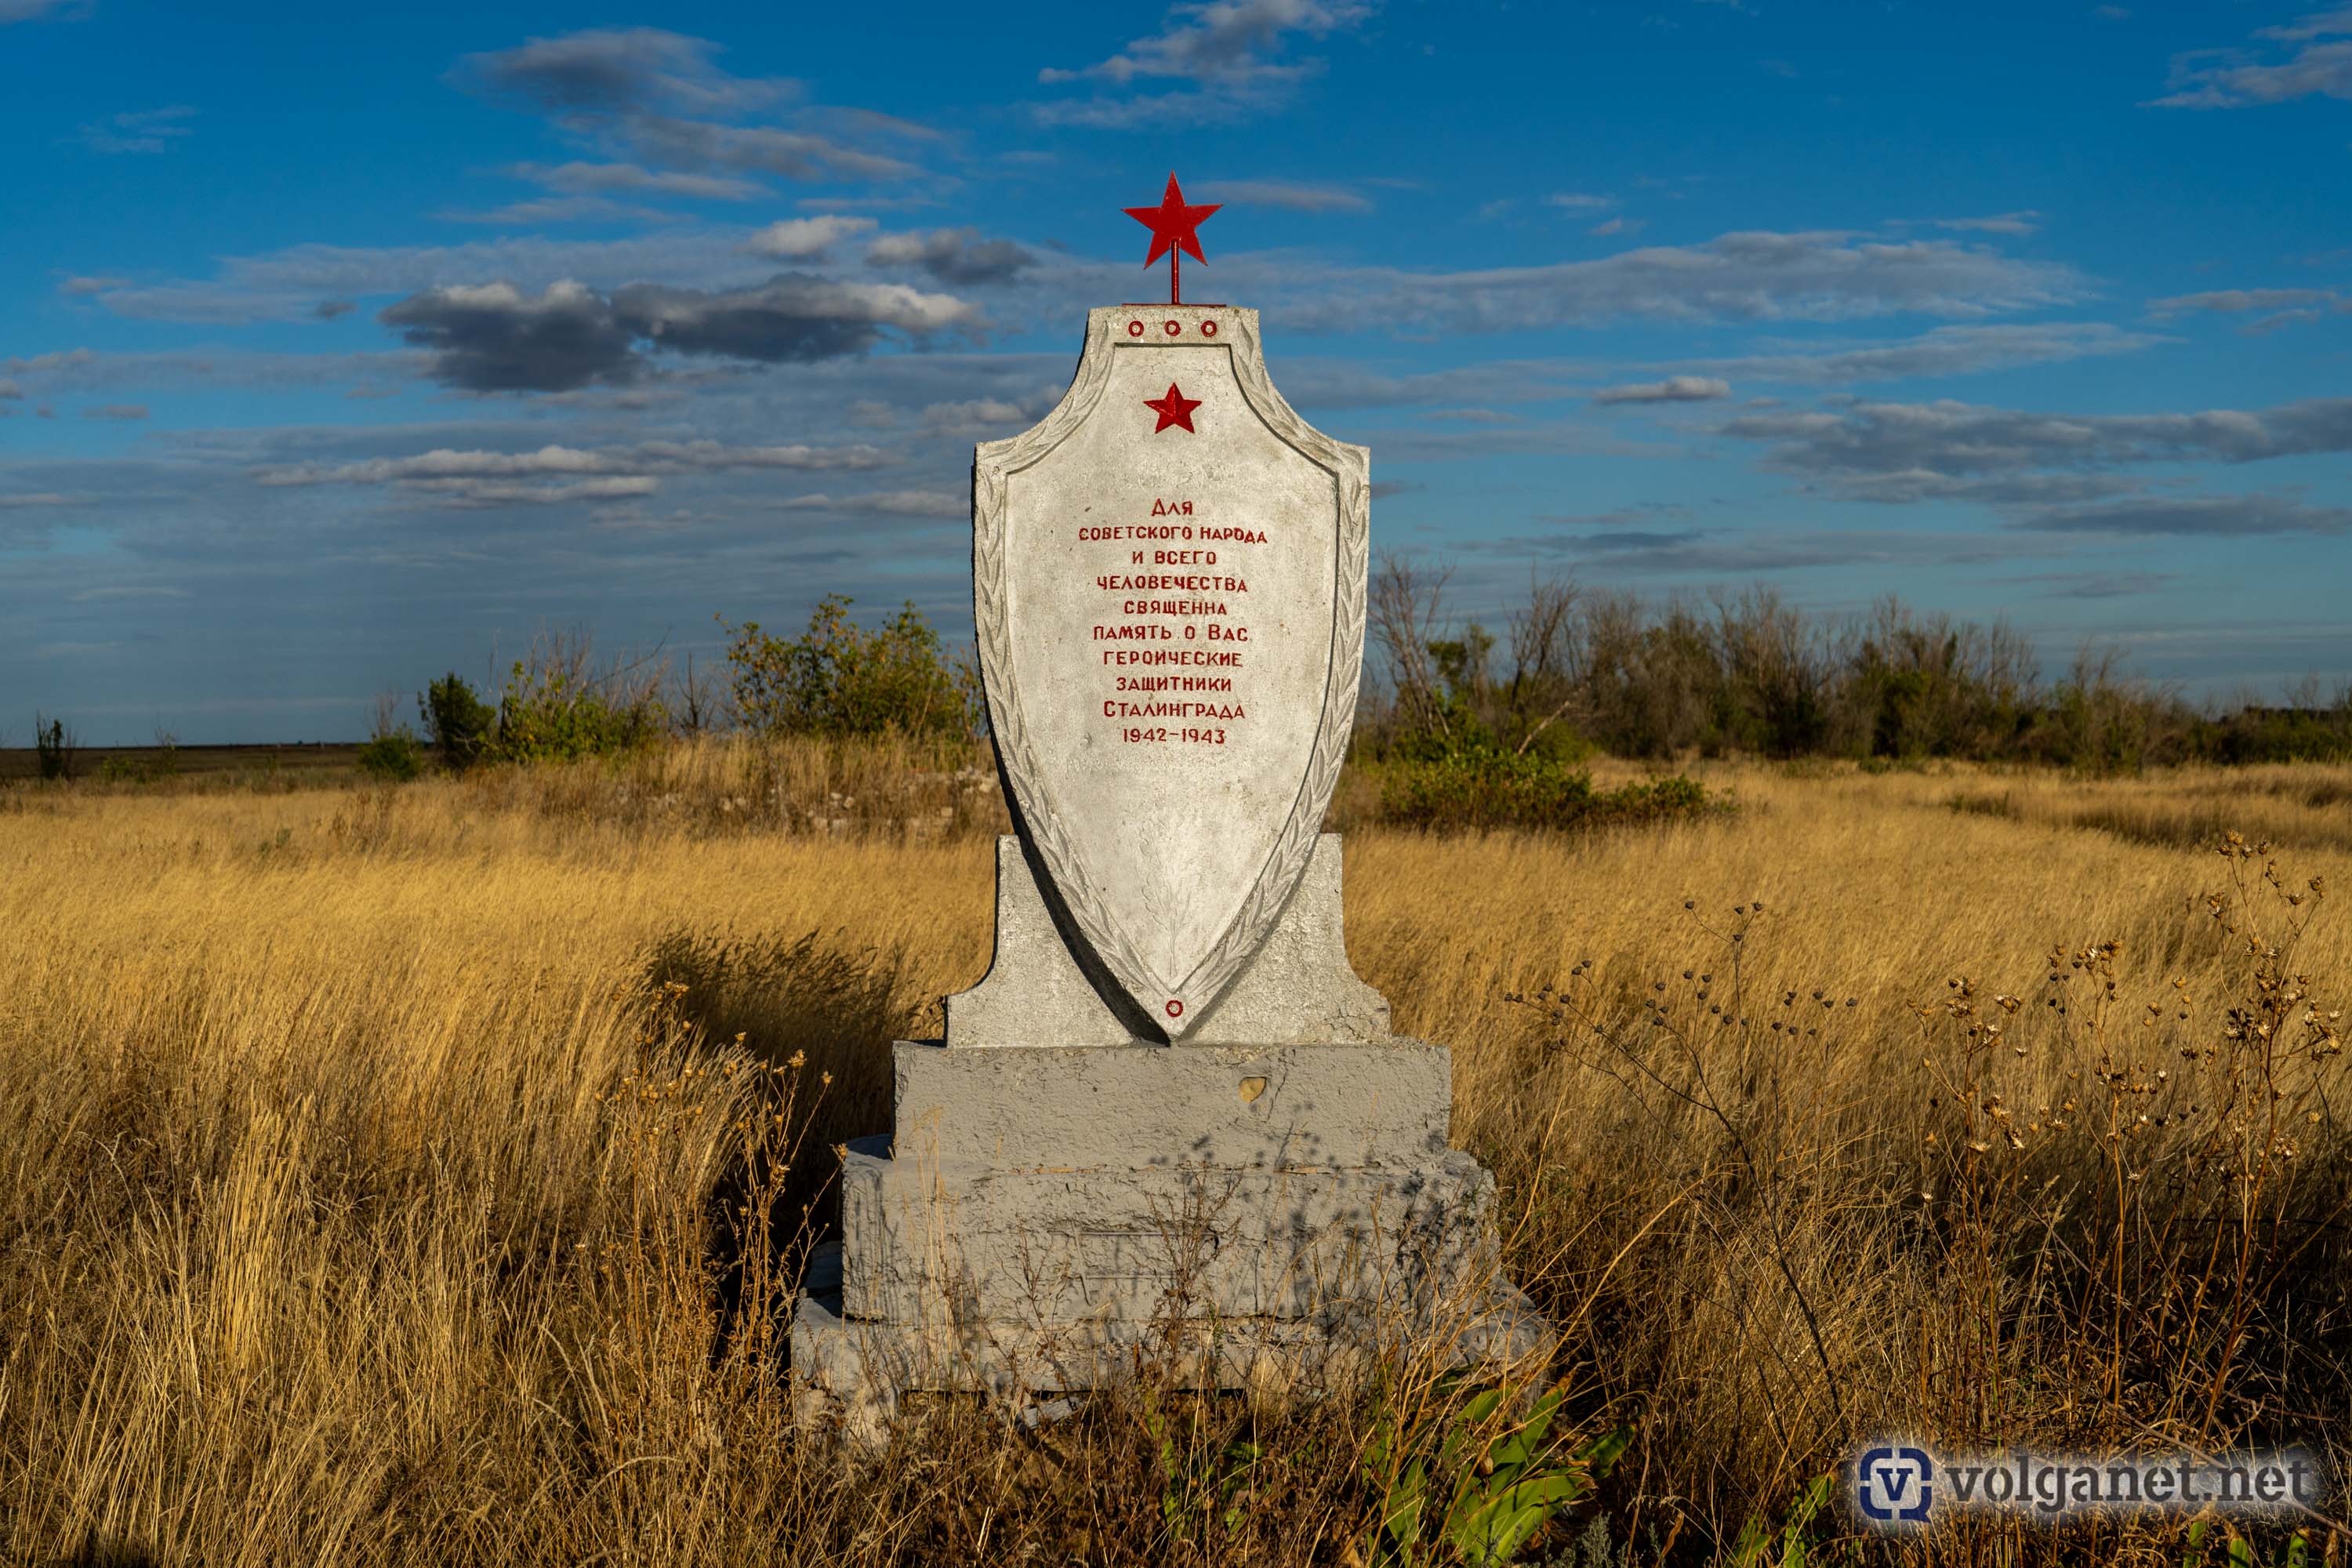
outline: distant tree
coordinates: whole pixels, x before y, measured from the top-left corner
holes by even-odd
[[[79,749],[78,737],[57,718],[47,718],[36,711],[36,742],[40,777],[46,780],[65,780],[73,777],[76,754]]]
[[[429,737],[445,765],[456,771],[469,767],[488,755],[495,736],[498,712],[465,680],[453,671],[429,686],[418,698],[419,711]]]

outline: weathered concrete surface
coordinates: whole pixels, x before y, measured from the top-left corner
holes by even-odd
[[[1090,956],[1168,1038],[1189,1037],[1266,936],[1306,867],[1345,751],[1360,674],[1369,519],[1369,454],[1307,426],[1266,378],[1255,311],[1224,305],[1096,310],[1077,374],[1061,403],[1034,429],[975,451],[975,616],[994,740],[1022,832]]]
[[[1229,1168],[1413,1168],[1444,1155],[1450,1121],[1451,1055],[1445,1047],[1395,1037],[1378,1045],[1109,1047],[971,1051],[903,1040],[895,1046],[897,1149],[900,1159],[1006,1170],[1134,1170],[1203,1164]]]
[[[814,1263],[791,1325],[793,1368],[809,1417],[843,1416],[855,1435],[870,1439],[903,1392],[959,1389],[1011,1398],[1090,1389],[1151,1366],[1222,1389],[1345,1390],[1380,1363],[1418,1352],[1443,1366],[1477,1366],[1485,1376],[1531,1376],[1551,1348],[1550,1326],[1500,1273],[1465,1279],[1459,1294],[1444,1300],[1337,1302],[1317,1316],[1178,1320],[1100,1316],[1045,1324],[967,1319],[945,1321],[860,1321],[843,1312],[838,1258],[828,1247]]]
[[[1420,1167],[1391,1171],[1183,1168],[1145,1171],[1008,1172],[888,1158],[887,1139],[851,1143],[841,1172],[845,1310],[850,1317],[920,1323],[964,1321],[1039,1324],[1091,1317],[1306,1317],[1350,1301],[1423,1300],[1454,1292],[1473,1270],[1491,1268],[1492,1176],[1458,1151]]]
[[[1358,1042],[1387,1038],[1391,1014],[1386,999],[1355,974],[1346,954],[1342,904],[1342,852],[1339,835],[1319,835],[1307,869],[1265,942],[1186,1037],[1185,1045]],[[1105,1046],[1137,1042],[1137,1037],[1074,957],[1038,889],[1016,836],[998,839],[995,948],[991,968],[976,986],[946,998],[946,1043],[951,1049],[971,1047]]]

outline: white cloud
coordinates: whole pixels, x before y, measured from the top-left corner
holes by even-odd
[[[970,496],[934,490],[903,489],[838,497],[820,492],[789,499],[777,504],[792,510],[823,510],[847,512],[869,512],[908,517],[961,519],[970,514]]]
[[[650,27],[588,29],[555,37],[535,37],[514,48],[467,57],[453,74],[457,80],[492,96],[515,97],[550,113],[623,114],[666,107],[700,113],[730,113],[763,108],[798,95],[799,84],[784,79],[744,79],[732,76],[712,62],[719,47],[707,40]]]
[[[2352,451],[2352,398],[2306,400],[2258,411],[2217,409],[2174,415],[2057,415],[1941,401],[1924,403],[1853,402],[1818,409],[1759,412],[1730,419],[1720,428],[1727,436],[1770,442],[1767,468],[1820,481],[1847,499],[1888,502],[1963,499],[2015,505],[2088,501],[2139,488],[2137,482],[2114,477],[2114,470],[2139,465],[2199,461],[2231,464]]]
[[[1347,329],[1372,321],[1465,331],[1517,331],[1642,318],[1685,321],[1729,320],[1834,321],[1900,312],[1969,318],[2069,302],[2090,291],[2080,273],[2061,263],[2010,259],[1980,247],[1945,240],[1879,241],[1843,232],[1743,232],[1689,246],[1639,247],[1589,260],[1455,273],[1427,273],[1391,268],[1324,268],[1289,308],[1292,321],[1319,328]]]
[[[193,134],[193,127],[187,123],[198,111],[191,106],[176,105],[148,110],[120,113],[83,124],[76,134],[82,144],[92,151],[110,154],[156,154],[169,150],[178,140]]]
[[[2352,34],[2352,5],[2305,16],[2293,24],[2258,29],[2252,37],[2266,43],[2300,46],[2278,58],[2262,60],[2259,50],[2242,48],[2197,50],[2174,57],[2168,95],[2153,100],[2154,106],[2195,109],[2223,109],[2271,104],[2315,95],[2352,100],[2352,41],[2326,41]]]
[[[1675,403],[1707,401],[1728,397],[1730,385],[1723,379],[1685,374],[1671,376],[1660,381],[1623,384],[1601,389],[1593,395],[1592,402],[1601,405]]]
[[[1373,12],[1368,0],[1202,0],[1171,7],[1160,32],[1132,40],[1118,53],[1082,69],[1042,68],[1037,79],[1047,86],[1093,81],[1126,89],[1151,79],[1190,82],[1190,89],[1129,97],[1112,96],[1035,105],[1032,112],[1044,122],[1113,128],[1202,119],[1230,118],[1278,106],[1298,84],[1320,69],[1319,59],[1285,60],[1278,58],[1296,36],[1319,38],[1359,24]]]
[[[514,165],[510,173],[552,190],[575,195],[610,194],[619,192],[730,201],[754,200],[767,194],[766,187],[749,180],[680,171],[657,171],[625,163],[594,163],[576,161],[551,166],[528,163]]]
[[[2174,341],[2148,333],[2126,331],[2099,321],[1952,325],[1935,328],[1914,337],[1891,341],[1764,344],[1772,351],[1733,358],[1689,362],[1685,368],[1746,380],[1828,385],[1960,374],[2132,353]]]
[[[183,599],[190,596],[189,591],[184,588],[158,585],[114,585],[92,588],[74,593],[69,597],[76,602],[115,602],[146,599]]]
[[[1237,179],[1206,183],[1187,196],[1195,200],[1314,214],[1372,212],[1374,204],[1359,194],[1339,185],[1271,180]]]
[[[2026,209],[1985,216],[1930,219],[1935,227],[1954,231],[1989,233],[2014,237],[2029,236],[2039,231],[2042,215],[2036,210]]]
[[[670,216],[657,209],[617,202],[604,196],[593,195],[560,195],[526,199],[485,211],[448,210],[438,215],[446,219],[459,222],[523,226],[583,222],[658,222]]]
[[[773,223],[753,233],[740,248],[750,253],[785,260],[808,260],[821,258],[834,244],[877,228],[877,221],[869,217],[836,215],[788,219]]]
[[[866,260],[873,266],[918,267],[941,282],[963,286],[1006,282],[1034,261],[1034,258],[1019,245],[1005,239],[982,239],[975,227],[968,226],[887,235],[876,240],[866,250]]]
[[[888,454],[871,446],[814,447],[805,445],[732,446],[711,440],[651,441],[593,450],[551,444],[532,451],[504,452],[440,448],[403,458],[375,458],[331,466],[296,465],[257,470],[255,479],[268,487],[343,484],[431,486],[484,479],[593,476],[644,478],[682,473],[767,469],[815,470],[876,468],[889,462]]]
[[[2309,306],[2330,306],[2340,310],[2352,310],[2352,299],[2346,299],[2332,289],[2308,288],[2263,289],[2212,290],[2149,300],[2148,312],[2159,318],[2169,318],[2191,311],[2234,313],[2293,310]]]

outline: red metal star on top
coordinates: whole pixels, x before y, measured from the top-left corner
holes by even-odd
[[[1153,410],[1159,418],[1152,433],[1157,434],[1172,426],[1181,428],[1189,433],[1197,433],[1192,422],[1192,411],[1201,405],[1201,400],[1184,398],[1175,383],[1171,382],[1165,397],[1142,400],[1145,406]]]
[[[1171,304],[1181,303],[1180,288],[1181,254],[1190,254],[1198,261],[1206,262],[1195,232],[1199,224],[1221,208],[1222,204],[1186,205],[1176,176],[1171,170],[1161,204],[1155,207],[1128,207],[1121,210],[1153,231],[1145,266],[1150,268],[1164,252],[1171,256]]]

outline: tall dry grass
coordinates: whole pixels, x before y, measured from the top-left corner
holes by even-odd
[[[0,1068],[16,1110],[0,1153],[0,1558],[33,1562],[1346,1562],[1370,1508],[1352,1463],[1361,1411],[1195,1409],[1172,1451],[1164,1405],[1121,1395],[1035,1435],[957,1404],[918,1409],[870,1462],[802,1444],[782,1397],[773,1312],[836,1137],[887,1124],[887,1038],[922,1031],[987,963],[993,793],[923,759],[804,758],[770,807],[824,798],[831,816],[726,805],[771,761],[709,748],[634,765],[431,782],[395,792],[0,791]],[[2345,885],[2345,769],[2229,775],[2280,866],[2181,847],[2218,801],[2208,774],[2110,784],[1977,772],[1874,776],[1712,765],[1743,806],[1731,817],[1580,840],[1352,834],[1347,855],[1350,952],[1409,1030],[1456,1048],[1455,1134],[1501,1175],[1511,1268],[1559,1322],[1579,1420],[1639,1428],[1603,1505],[1625,1561],[1708,1561],[1751,1513],[1771,1517],[1866,1431],[2095,1447],[2296,1440],[2341,1457],[2347,1397],[2342,1071],[2319,1030],[2352,985],[2352,926],[2306,884]],[[1956,1538],[1934,1560],[2156,1560],[2163,1532]],[[1257,1442],[1240,1525],[1182,1521],[1167,1501],[1245,1425]]]

